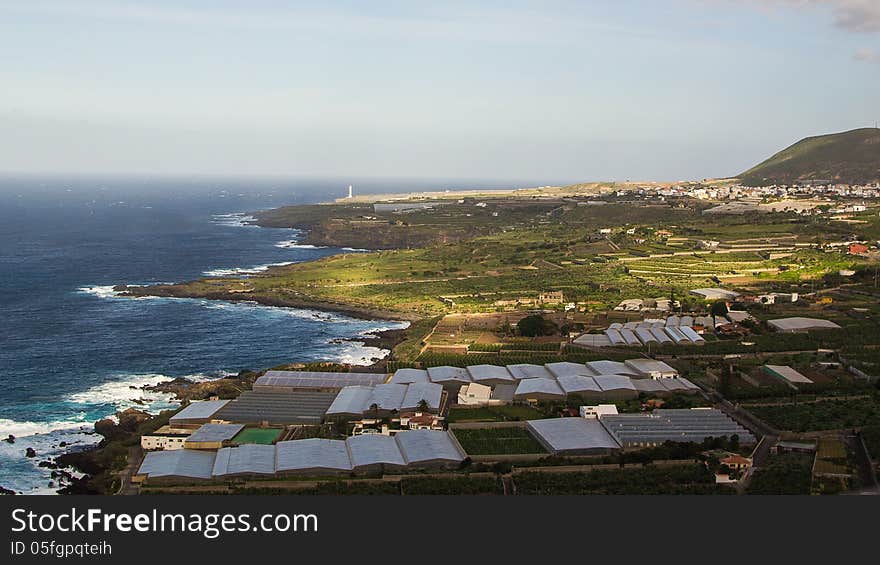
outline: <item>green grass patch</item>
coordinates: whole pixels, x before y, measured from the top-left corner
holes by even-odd
[[[454,434],[465,451],[470,455],[499,455],[522,454],[541,454],[546,452],[533,436],[525,428],[505,428],[459,429],[454,430]]]

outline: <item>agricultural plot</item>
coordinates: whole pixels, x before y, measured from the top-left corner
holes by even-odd
[[[812,402],[771,405],[744,405],[750,412],[777,429],[796,432],[851,429],[866,426],[880,425],[880,402],[876,395],[864,397],[865,398],[821,400]]]
[[[505,428],[456,429],[453,433],[466,453],[470,455],[501,455],[524,454],[540,454],[546,452],[533,436],[525,428],[511,427]]]
[[[805,495],[810,493],[813,456],[805,454],[779,454],[770,456],[765,464],[755,470],[747,489],[747,494],[766,495]]]
[[[514,476],[517,495],[574,495],[599,494],[735,494],[735,490],[714,483],[714,475],[702,464],[689,465],[656,467],[649,465],[644,467],[607,470],[594,470],[587,472],[559,473],[522,472]]]

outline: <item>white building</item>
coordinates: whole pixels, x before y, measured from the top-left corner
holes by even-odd
[[[458,396],[457,403],[461,405],[480,406],[489,405],[491,401],[491,387],[477,383],[470,383],[461,387]]]
[[[609,415],[617,415],[618,411],[616,405],[612,404],[599,404],[601,405],[587,406],[581,406],[579,409],[580,416],[584,418],[596,419],[600,419],[604,416]]]
[[[141,436],[141,447],[147,451],[184,449],[186,441],[195,430],[189,429],[173,428],[169,426],[163,426],[152,434]]]

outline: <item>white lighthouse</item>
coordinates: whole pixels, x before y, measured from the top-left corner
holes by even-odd
[[[353,190],[352,185],[349,185],[348,190],[348,194],[347,198],[349,199],[353,198]]]

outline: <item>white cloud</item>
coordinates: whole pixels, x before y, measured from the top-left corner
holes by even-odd
[[[872,49],[865,48],[858,51],[854,54],[854,59],[858,61],[872,63],[880,64],[880,52]]]
[[[830,9],[836,26],[845,30],[863,33],[873,33],[880,32],[880,1],[876,0],[730,0],[739,3],[746,3],[769,8],[785,7],[792,8],[811,8],[824,7]]]

